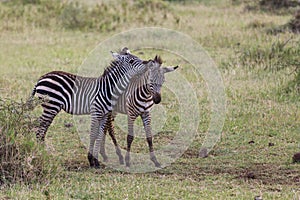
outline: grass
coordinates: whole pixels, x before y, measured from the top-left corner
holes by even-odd
[[[292,18],[290,14],[277,15],[261,12],[243,12],[245,7],[244,3],[232,5],[231,1],[215,1],[200,3],[168,3],[167,6],[179,17],[179,21],[167,20],[162,26],[175,29],[189,35],[205,48],[219,67],[225,84],[227,99],[227,115],[221,139],[206,159],[196,158],[209,122],[209,101],[203,87],[205,83],[202,79],[198,80],[189,70],[190,66],[172,54],[166,54],[162,57],[168,63],[179,63],[181,74],[185,75],[195,89],[203,115],[199,124],[199,131],[189,149],[173,164],[156,172],[135,174],[116,171],[107,167],[99,170],[89,169],[86,157],[86,150],[80,139],[75,127],[65,127],[65,123],[74,123],[72,116],[63,113],[59,114],[50,128],[46,137],[48,153],[58,159],[61,170],[53,175],[53,179],[45,184],[35,183],[28,185],[21,182],[8,187],[1,188],[0,199],[153,199],[252,199],[260,194],[265,199],[300,199],[300,168],[298,163],[292,163],[293,154],[300,151],[300,110],[299,95],[295,90],[288,93],[283,92],[287,85],[294,78],[290,69],[274,70],[263,70],[254,64],[250,67],[242,59],[237,50],[254,50],[261,46],[266,54],[275,42],[288,40],[292,36],[296,39],[289,45],[296,45],[295,41],[299,40],[299,35],[285,32],[276,35],[268,34],[266,29],[285,24]],[[121,31],[142,26],[141,22],[131,22],[118,26],[115,30],[95,31],[33,26],[26,26],[17,20],[10,29],[1,28],[0,35],[0,53],[0,67],[1,71],[0,86],[1,98],[10,98],[18,101],[27,99],[39,76],[52,70],[61,70],[76,73],[78,67],[98,43]],[[141,138],[134,141],[133,151],[147,151],[146,142]],[[153,141],[156,149],[168,139],[161,134]],[[177,126],[176,118],[169,119],[168,130]],[[125,133],[119,133],[118,138],[122,146],[125,147]],[[173,98],[164,95],[162,104],[167,106]],[[149,52],[140,56],[148,58],[156,52]],[[32,113],[37,117],[42,110],[38,108]],[[252,26],[258,22],[264,26]],[[150,21],[147,26],[157,25]],[[159,136],[162,140],[158,141]]]

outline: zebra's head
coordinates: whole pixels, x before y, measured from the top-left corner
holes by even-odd
[[[113,58],[123,64],[127,65],[131,65],[132,69],[134,70],[135,76],[144,76],[145,72],[147,77],[147,87],[152,97],[153,102],[156,104],[160,103],[161,99],[161,87],[165,80],[164,74],[175,70],[179,67],[178,66],[174,67],[161,67],[162,63],[162,59],[158,56],[157,56],[152,60],[144,61],[139,58],[136,56],[130,53],[129,48],[125,47],[118,53],[112,53]],[[141,66],[143,66],[143,70],[138,69]],[[140,70],[137,74],[136,70]]]
[[[117,59],[121,58],[122,54],[124,56],[128,55],[126,56],[131,55],[132,55],[130,51],[127,47],[124,47],[124,49],[123,47],[119,53],[115,52],[113,52],[111,51],[113,58],[117,60]]]
[[[132,76],[144,74],[150,67],[154,63],[147,61],[145,61],[134,55],[130,53],[129,49],[126,47],[125,47],[119,52],[111,52],[113,57],[115,60],[116,61],[120,63],[124,66],[126,66],[131,69],[129,72]]]
[[[155,56],[154,60],[150,60],[147,62],[151,62],[151,65],[149,65],[149,77],[148,82],[149,80],[148,88],[152,96],[152,99],[155,104],[159,104],[161,100],[161,88],[165,80],[165,73],[171,72],[177,69],[178,67],[179,66],[173,67],[161,67],[162,63],[162,59],[158,56]]]

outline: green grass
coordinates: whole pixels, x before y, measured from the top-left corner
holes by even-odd
[[[300,151],[300,108],[299,94],[295,91],[285,94],[285,88],[293,78],[290,69],[283,69],[279,71],[263,70],[258,66],[247,66],[247,62],[243,62],[238,51],[242,48],[249,51],[258,47],[269,50],[276,41],[285,41],[291,37],[291,33],[285,32],[277,35],[267,34],[267,29],[287,23],[291,18],[290,14],[277,15],[261,12],[244,12],[245,4],[232,5],[230,0],[199,3],[167,3],[168,8],[178,20],[165,20],[161,25],[188,34],[205,48],[219,67],[225,86],[227,98],[227,115],[221,139],[206,159],[196,158],[209,122],[209,103],[202,78],[196,83],[197,78],[189,70],[191,66],[171,54],[164,54],[163,59],[169,64],[177,63],[181,66],[180,73],[185,75],[195,89],[203,115],[199,124],[199,131],[189,149],[173,164],[156,172],[136,174],[120,172],[106,167],[99,170],[89,169],[86,157],[87,150],[81,142],[75,127],[66,128],[64,123],[73,123],[72,116],[62,112],[55,119],[46,136],[48,152],[59,160],[60,169],[45,183],[36,183],[29,185],[20,183],[0,189],[0,199],[153,199],[251,199],[260,194],[265,199],[300,199],[300,165],[292,162],[293,154]],[[61,27],[26,25],[25,23],[12,20],[7,29],[3,24],[0,33],[0,97],[13,99],[18,101],[27,99],[39,76],[52,70],[61,70],[76,73],[78,67],[98,43],[121,31],[137,27],[157,25],[157,21],[148,20],[152,15],[148,13],[146,19],[139,21],[130,21],[118,26],[115,30],[96,31],[67,29]],[[133,151],[147,152],[147,144],[143,139],[136,139],[133,144]],[[162,132],[154,141],[155,148],[159,148],[173,134],[169,132],[166,138]],[[167,130],[177,127],[176,118],[168,118]],[[125,146],[125,132],[117,135],[122,147]],[[172,96],[163,96],[163,105],[169,104]],[[141,55],[145,58],[152,58],[156,51]],[[37,117],[42,111],[38,107],[33,114]],[[290,42],[299,41],[299,35],[292,35],[295,39]],[[264,26],[252,26],[258,22]],[[171,106],[173,113],[176,107]],[[107,144],[111,142],[108,137]]]

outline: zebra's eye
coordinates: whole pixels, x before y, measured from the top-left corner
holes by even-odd
[[[134,59],[131,59],[129,62],[131,65],[134,61]]]

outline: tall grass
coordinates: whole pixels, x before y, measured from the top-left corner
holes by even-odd
[[[0,99],[0,176],[0,186],[18,182],[28,183],[44,181],[48,181],[50,174],[56,172],[55,162],[49,162],[50,158],[42,145],[37,144],[33,131],[36,124],[35,119],[29,114],[30,108],[26,103],[21,103],[6,99]]]
[[[37,27],[59,29],[66,29],[86,31],[98,31],[103,32],[116,30],[119,26],[124,27],[125,24],[128,24],[134,21],[141,24],[162,25],[166,21],[176,22],[178,19],[166,2],[159,0],[152,1],[148,0],[138,0],[115,2],[103,1],[103,2],[91,5],[86,4],[75,1],[65,1],[55,0],[51,1],[43,0],[14,0],[0,3],[0,29],[7,30],[15,29],[17,28],[21,30],[27,27]]]
[[[279,71],[284,69],[288,69],[291,73],[285,73],[289,76],[294,76],[293,80],[287,85],[285,91],[289,92],[294,91],[300,94],[300,62],[299,58],[300,52],[300,40],[296,38],[294,39],[291,38],[287,40],[278,40],[274,42],[269,46],[267,45],[263,46],[257,45],[253,45],[250,47],[242,47],[237,51],[237,55],[238,65],[245,66],[252,70],[257,69],[273,71]]]

